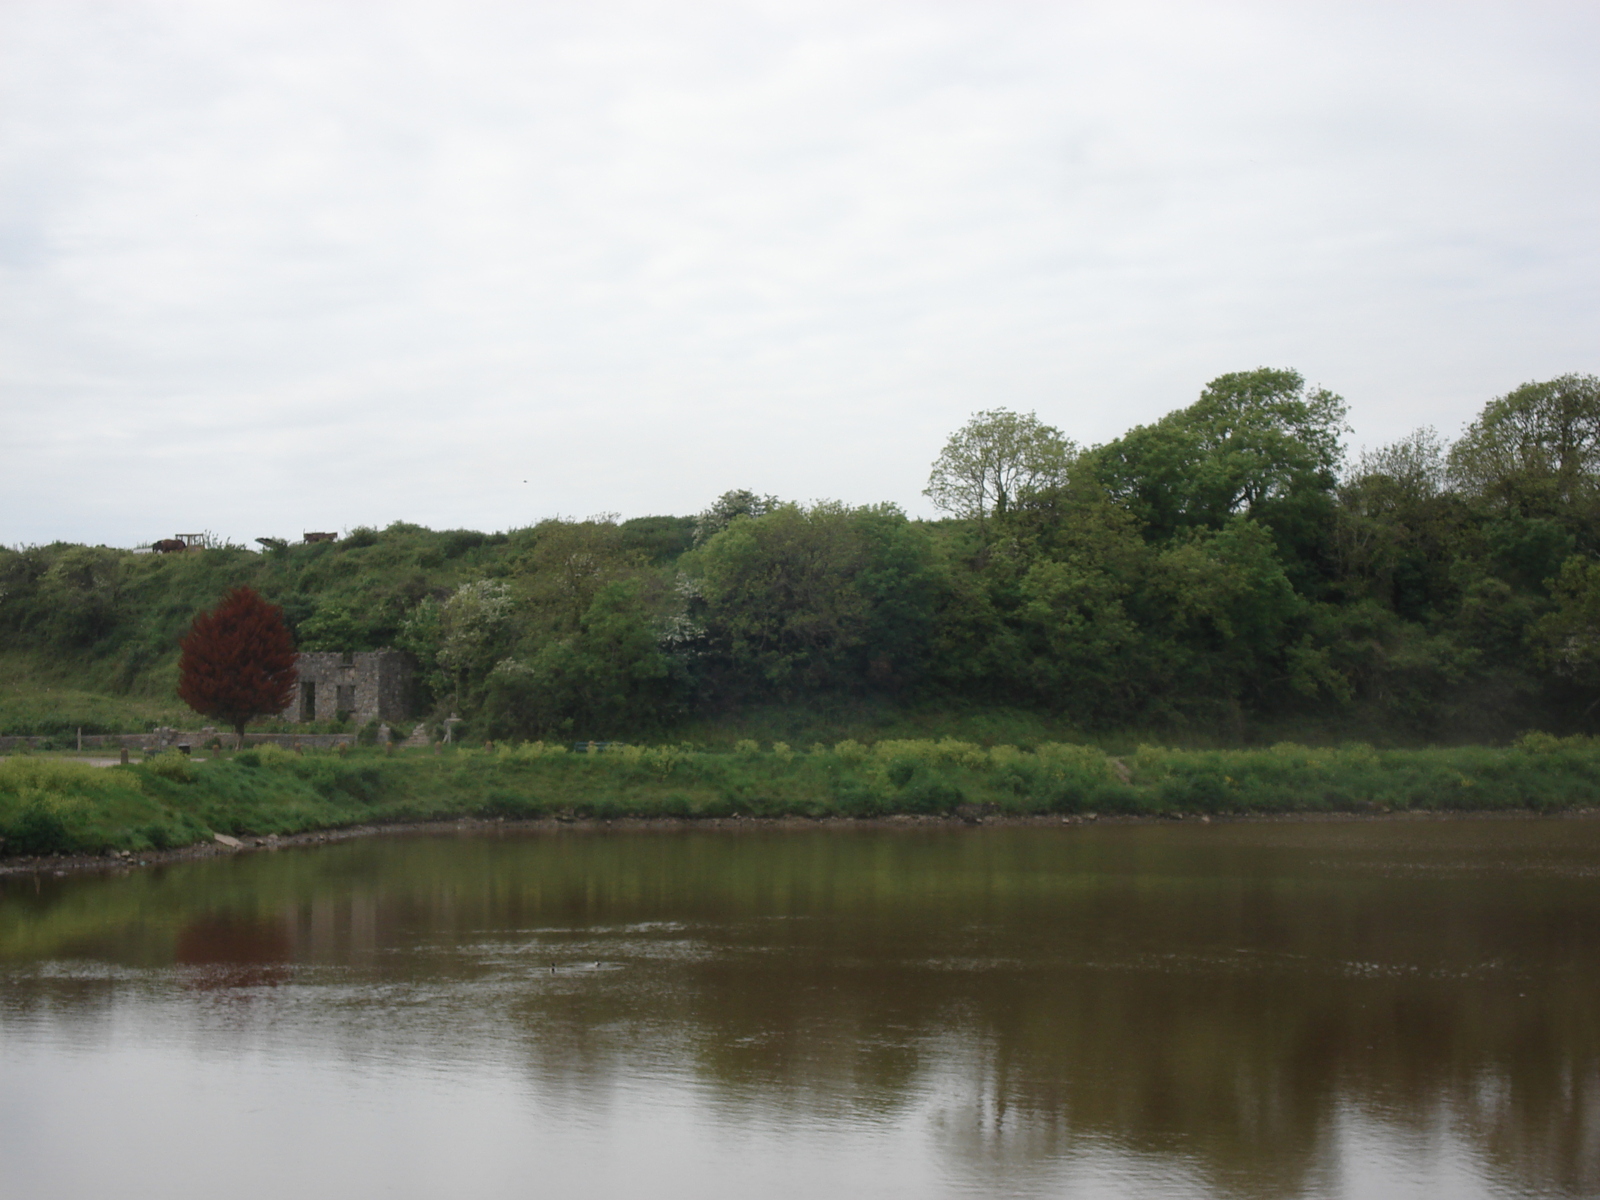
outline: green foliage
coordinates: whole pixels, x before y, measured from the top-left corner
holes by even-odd
[[[1057,429],[1039,421],[1035,414],[1018,414],[1002,408],[976,413],[962,429],[953,434],[933,466],[926,494],[938,508],[955,516],[980,522],[993,515],[1003,516],[1020,501],[1061,484],[1078,449]]]
[[[703,544],[739,519],[763,516],[774,511],[781,505],[776,496],[762,495],[743,489],[725,492],[706,510],[695,519],[692,545]]]
[[[175,750],[169,750],[146,760],[145,767],[151,774],[159,778],[178,783],[192,783],[194,779],[193,769],[189,758]]]
[[[1219,526],[1236,513],[1262,517],[1275,510],[1295,506],[1331,492],[1342,455],[1340,440],[1346,410],[1342,399],[1321,389],[1308,393],[1298,372],[1264,369],[1222,376],[1208,384],[1197,403],[1152,425],[1137,428],[1095,453],[1100,473],[1113,495],[1125,499],[1153,536],[1166,536],[1187,526]]]
[[[1564,563],[1554,583],[1556,608],[1538,621],[1533,630],[1533,640],[1545,664],[1560,675],[1593,688],[1600,686],[1600,562],[1573,556]]]
[[[299,623],[297,633],[298,649],[305,651],[324,651],[351,652],[371,641],[371,631],[368,623],[362,620],[344,603],[328,602],[317,606],[312,616]]]
[[[794,505],[750,490],[723,493],[700,515],[551,521],[498,534],[394,524],[307,546],[267,538],[265,554],[224,546],[170,557],[64,544],[0,550],[0,732],[68,738],[76,731],[138,730],[183,719],[172,702],[176,642],[196,612],[242,584],[282,607],[301,649],[356,651],[392,646],[416,655],[422,703],[432,723],[458,712],[462,737],[638,741],[690,735],[723,746],[743,738],[794,745],[962,730],[988,744],[1137,730],[1192,743],[1357,737],[1388,745],[1431,739],[1505,740],[1531,727],[1564,733],[1600,730],[1600,617],[1592,566],[1600,552],[1600,381],[1572,374],[1492,400],[1452,448],[1428,428],[1360,456],[1341,479],[1344,402],[1288,370],[1262,369],[1217,377],[1190,406],[1083,453],[1039,419],[998,409],[979,414],[949,440],[929,489],[956,519],[914,522],[892,506]],[[1117,804],[1121,780],[1093,784]]]
[[[4,838],[4,853],[11,855],[42,855],[60,853],[95,853],[112,846],[143,846],[147,844],[139,830],[166,815],[163,806],[148,795],[134,773],[145,768],[97,770],[84,765],[37,756],[12,756],[0,760],[0,838]],[[184,838],[184,842],[195,840],[197,829]]]
[[[625,553],[638,556],[656,567],[669,565],[695,544],[696,534],[700,522],[697,517],[651,516],[631,519],[620,523],[621,548]]]
[[[879,683],[889,686],[916,676],[931,626],[939,581],[931,543],[891,506],[857,509],[826,502],[807,509],[789,503],[766,515],[735,520],[686,560],[696,594],[695,616],[704,626],[709,662],[705,673],[728,695],[741,698],[760,693],[786,696]]]
[[[482,723],[489,735],[496,738],[565,735],[581,730],[586,738],[605,739],[659,729],[677,715],[678,682],[672,661],[661,645],[653,627],[650,599],[638,581],[607,583],[594,597],[575,630],[541,644],[528,660],[504,657],[486,677]]]
[[[1360,743],[1321,749],[1286,743],[1255,750],[1180,750],[1147,745],[1119,758],[1082,743],[1043,743],[1030,749],[943,739],[892,739],[869,745],[850,740],[800,753],[781,743],[764,750],[752,741],[732,754],[705,753],[683,745],[627,746],[584,755],[544,742],[443,753],[290,753],[272,745],[200,762],[157,760],[141,766],[99,770],[37,756],[0,759],[0,831],[6,855],[35,855],[184,845],[221,832],[243,837],[302,832],[346,825],[459,817],[675,817],[784,816],[861,818],[905,814],[979,820],[986,816],[1167,815],[1321,812],[1560,810],[1590,806],[1600,784],[1600,742],[1533,734],[1511,747],[1381,751]]]
[[[1530,515],[1552,514],[1578,506],[1589,510],[1595,501],[1595,479],[1600,470],[1600,377],[1571,374],[1546,382],[1526,384],[1490,403],[1449,453],[1450,478],[1464,491]]]
[[[1210,382],[1196,403],[1149,426],[1138,427],[1094,453],[1094,466],[1113,497],[1126,504],[1152,539],[1165,540],[1193,527],[1218,529],[1237,516],[1251,517],[1273,532],[1290,573],[1308,583],[1322,556],[1324,531],[1333,512],[1333,493],[1341,460],[1346,407],[1341,398],[1320,388],[1308,391],[1298,372],[1266,369],[1225,375]]]

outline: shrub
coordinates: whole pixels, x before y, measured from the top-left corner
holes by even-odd
[[[182,833],[166,822],[150,822],[141,827],[138,832],[152,849],[163,850],[187,843],[187,839],[183,837]]]
[[[1093,778],[1111,778],[1111,767],[1105,752],[1094,746],[1070,743],[1045,743],[1038,746],[1035,753],[1040,763],[1059,768],[1071,768]],[[993,760],[1000,751],[1014,752],[1012,747],[998,747],[990,753]]]
[[[566,744],[532,741],[513,745],[509,743],[503,744],[496,753],[500,760],[506,762],[532,762],[547,758],[566,756],[570,752]]]
[[[661,810],[666,815],[679,818],[686,818],[693,815],[692,805],[688,796],[680,792],[675,792],[667,795],[662,801]]]
[[[192,783],[194,779],[193,766],[189,758],[174,750],[169,750],[147,760],[145,766],[152,774],[169,781],[181,783]]]
[[[1164,806],[1180,811],[1194,811],[1215,812],[1224,807],[1229,792],[1229,780],[1220,771],[1203,766],[1198,768],[1183,769],[1165,779],[1159,787],[1158,794]]]
[[[905,788],[901,795],[902,807],[911,812],[924,813],[941,813],[948,812],[964,802],[967,798],[961,788],[943,780],[923,775]]]
[[[869,756],[870,752],[867,747],[852,739],[847,739],[836,744],[833,748],[834,754],[842,760],[848,763],[857,763],[863,761]]]
[[[18,815],[5,829],[5,844],[7,851],[22,855],[38,856],[56,853],[70,853],[77,849],[76,840],[72,838],[62,817],[49,803],[43,800],[36,800],[24,807]]]
[[[1138,790],[1130,785],[1117,782],[1103,782],[1095,785],[1089,792],[1086,811],[1129,814],[1140,812],[1142,807]]]

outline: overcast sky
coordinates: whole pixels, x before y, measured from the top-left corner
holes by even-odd
[[[0,0],[0,544],[79,540],[125,546],[201,529],[240,541],[394,521],[502,530],[553,515],[694,513],[730,487],[931,512],[920,493],[943,440],[978,408],[1030,409],[1086,444],[1191,402],[1210,377],[1263,365],[1293,367],[1349,399],[1355,451],[1430,423],[1451,437],[1489,399],[1523,382],[1600,366],[1600,4],[1418,4],[730,3],[157,3]]]

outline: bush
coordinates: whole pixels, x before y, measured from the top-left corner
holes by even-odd
[[[1230,780],[1219,771],[1205,766],[1196,768],[1183,769],[1164,780],[1157,791],[1163,806],[1178,811],[1218,812],[1224,807],[1228,796]]]
[[[153,850],[164,850],[185,844],[191,839],[184,837],[182,831],[165,822],[150,822],[140,827],[138,833],[149,845]]]
[[[1140,802],[1140,793],[1133,786],[1116,782],[1103,782],[1094,786],[1089,793],[1086,811],[1126,814],[1139,813],[1143,807]]]
[[[939,779],[924,775],[912,782],[901,794],[899,807],[911,812],[930,814],[949,812],[966,801],[966,796],[960,787]]]
[[[194,768],[189,758],[175,750],[169,750],[145,761],[145,768],[160,778],[179,783],[192,783],[194,779]]]
[[[21,855],[39,856],[57,853],[65,854],[74,852],[78,847],[60,814],[44,801],[35,801],[24,808],[14,821],[4,829],[6,852]]]

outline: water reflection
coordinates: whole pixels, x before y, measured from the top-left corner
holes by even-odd
[[[1592,1195],[1600,1193],[1600,822],[1470,822],[1403,824],[556,835],[390,839],[197,863],[117,878],[10,882],[0,897],[0,1067],[31,1066],[39,1080],[97,1070],[83,1048],[111,1057],[157,1046],[163,1073],[251,1063],[250,1088],[292,1090],[332,1063],[345,1073],[325,1085],[374,1107],[433,1090],[482,1097],[488,1077],[530,1124],[475,1152],[580,1196],[607,1186],[699,1195],[877,1189],[905,1195]],[[35,1150],[0,1135],[0,1153],[25,1175]],[[345,1154],[365,1159],[379,1133],[343,1134]],[[394,1194],[432,1195],[412,1173]],[[541,1194],[488,1180],[487,1195]],[[650,1161],[624,1180],[615,1161]]]

